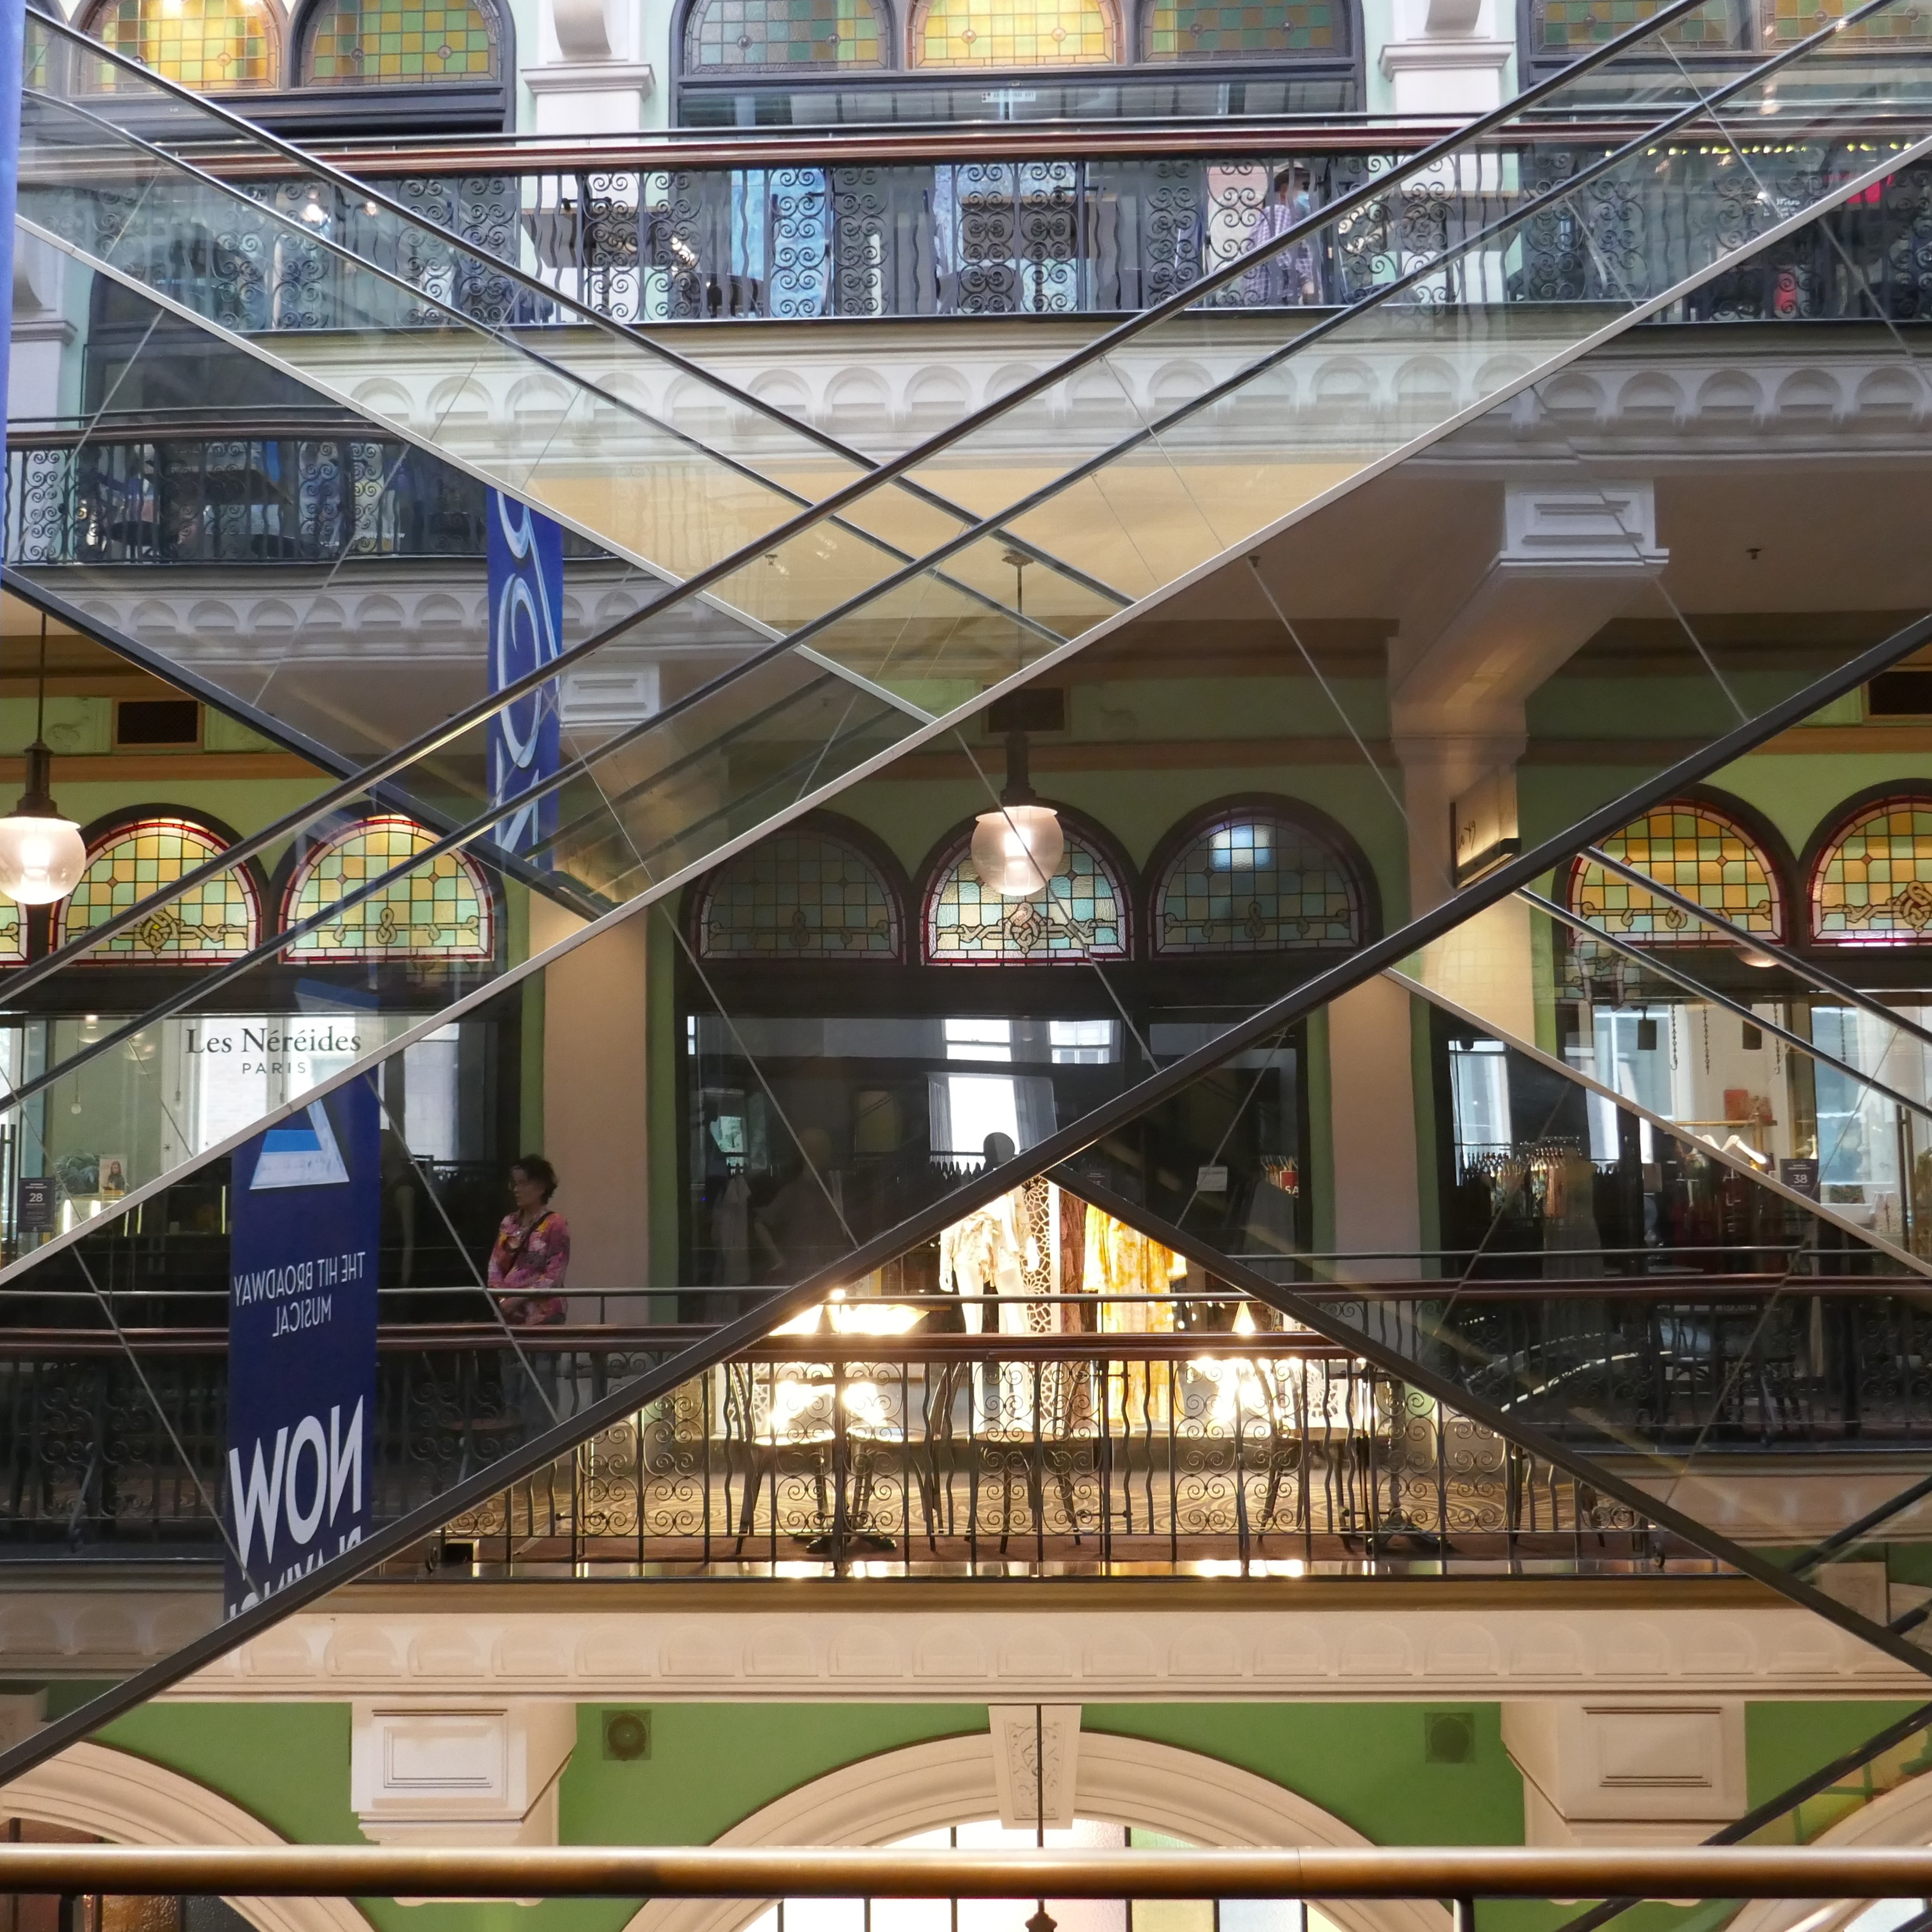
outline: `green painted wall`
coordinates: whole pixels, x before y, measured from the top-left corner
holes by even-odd
[[[1082,1720],[1087,1732],[1141,1738],[1216,1758],[1295,1792],[1378,1843],[1520,1844],[1524,1820],[1522,1780],[1502,1744],[1500,1705],[1249,1702],[1087,1705]],[[706,1844],[764,1804],[841,1767],[907,1745],[985,1730],[984,1706],[772,1702],[655,1706],[650,1756],[628,1763],[603,1756],[601,1705],[581,1706],[578,1746],[560,1786],[561,1838],[568,1844]],[[350,1713],[346,1704],[152,1704],[109,1726],[103,1741],[176,1770],[231,1798],[286,1838],[307,1843],[357,1842],[359,1834],[349,1802]],[[1750,1703],[1746,1718],[1748,1799],[1760,1804],[1912,1708],[1900,1702]],[[365,1909],[384,1932],[616,1932],[630,1914],[623,1902],[553,1901],[536,1909],[454,1905],[409,1909],[376,1900]],[[1430,1712],[1466,1711],[1474,1720],[1474,1752],[1460,1764],[1428,1762],[1424,1727]],[[1553,1904],[1490,1901],[1480,1915],[1490,1932],[1547,1932],[1569,1915]],[[1682,1913],[1659,1906],[1639,1915],[1629,1932],[1699,1932],[1723,1916],[1719,1909]]]

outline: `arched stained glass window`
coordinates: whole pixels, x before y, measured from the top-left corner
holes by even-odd
[[[448,852],[401,873],[393,882],[290,944],[288,956],[298,960],[410,958],[460,961],[490,958],[494,952],[494,902],[484,878],[466,854]],[[291,927],[324,910],[346,894],[406,862],[436,842],[430,832],[404,817],[383,816],[360,821],[316,844],[298,866],[285,894],[283,924]]]
[[[65,939],[70,941],[223,853],[226,842],[183,818],[155,817],[121,827],[93,843],[86,871],[65,904],[62,928]],[[237,867],[157,906],[130,928],[104,941],[88,955],[88,963],[188,964],[218,962],[248,952],[260,938],[260,915],[256,886],[246,867]]]
[[[17,903],[0,897],[0,967],[24,962],[26,956],[24,929]]]
[[[1144,58],[1150,61],[1205,59],[1258,54],[1340,52],[1336,26],[1336,0],[1156,0],[1146,15]]]
[[[90,17],[87,30],[108,46],[184,86],[203,92],[271,86],[278,80],[278,20],[268,0],[110,0]]]
[[[1106,860],[1067,827],[1065,854],[1046,892],[1028,898],[1007,898],[983,888],[964,840],[938,868],[928,894],[924,920],[926,957],[931,964],[976,965],[1076,964],[1093,958],[1124,958],[1129,951],[1128,901]]]
[[[1202,829],[1172,860],[1157,886],[1154,904],[1154,948],[1160,954],[1246,952],[1357,944],[1363,935],[1358,894],[1339,856],[1324,840],[1282,817],[1250,811],[1225,814]]]
[[[708,71],[743,68],[802,70],[883,67],[886,44],[880,13],[874,0],[700,0],[689,14],[686,34],[686,66],[689,71]]]
[[[1544,55],[1576,54],[1610,40],[1659,10],[1665,0],[1532,0],[1531,34],[1534,48]],[[1660,37],[1673,46],[1693,50],[1724,50],[1744,44],[1745,14],[1740,0],[1710,0],[1710,3],[1672,23]],[[1792,4],[1794,0],[1764,0],[1764,4]]]
[[[1604,850],[1655,878],[1658,882],[1749,931],[1779,939],[1785,928],[1780,896],[1773,870],[1749,834],[1720,813],[1702,804],[1680,803],[1660,807],[1602,842]],[[1575,912],[1608,932],[1647,944],[1706,944],[1722,942],[1691,915],[1580,857],[1572,867],[1568,903]]]
[[[1932,944],[1932,798],[1888,799],[1862,807],[1823,848],[1814,869],[1809,890],[1811,937],[1828,944]]]
[[[898,958],[901,946],[899,920],[893,897],[872,863],[852,844],[808,829],[770,837],[719,869],[704,891],[698,922],[699,949],[704,957],[721,959],[766,958]]]
[[[482,0],[325,0],[310,15],[304,33],[302,74],[305,82],[322,86],[399,84],[494,79],[501,70],[496,15]]]
[[[920,0],[910,35],[910,61],[917,68],[1017,68],[1111,63],[1117,58],[1118,35],[1109,0]]]

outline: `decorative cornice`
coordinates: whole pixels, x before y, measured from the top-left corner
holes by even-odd
[[[688,1701],[827,1700],[1010,1702],[1521,1698],[1676,1693],[1791,1698],[1924,1694],[1924,1678],[1796,1608],[1642,1610],[1430,1606],[1426,1588],[1393,1586],[1374,1608],[1040,1610],[982,1602],[984,1607],[780,1609],[776,1604],[724,1617],[652,1600],[624,1612],[547,1606],[540,1615],[476,1609],[299,1616],[205,1670],[169,1694],[188,1700],[464,1696]]]

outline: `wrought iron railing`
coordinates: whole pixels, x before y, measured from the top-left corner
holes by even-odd
[[[1258,152],[1226,149],[1209,133],[1189,148],[1016,158],[820,158],[777,142],[770,164],[680,162],[661,148],[566,167],[505,154],[462,176],[406,172],[395,155],[356,157],[398,199],[480,251],[512,262],[572,303],[626,322],[1124,314],[1164,298],[1237,256],[1253,242],[1278,192],[1306,208],[1387,171],[1402,154],[1401,140],[1370,148],[1359,130],[1346,142],[1313,136]],[[1352,300],[1568,180],[1623,136],[1581,141],[1574,134],[1512,144],[1423,177],[1353,214],[1304,260],[1298,250],[1216,293],[1217,307],[1332,304]],[[1726,320],[1917,317],[1932,308],[1932,169],[1915,165],[1868,192],[1835,220],[1835,242],[1814,224],[1710,284],[1665,319]],[[1622,300],[1625,266],[1666,242],[1663,226],[1685,219],[1619,176],[1562,202],[1494,254],[1479,250],[1441,285],[1444,297],[1496,302]],[[241,219],[203,250],[171,250],[168,197],[152,195],[128,217],[150,228],[162,292],[171,273],[196,278],[192,305],[239,330],[327,329],[353,311],[341,302],[343,263],[285,230]],[[248,193],[481,320],[532,327],[561,322],[566,313],[509,277],[497,278],[409,232],[407,260],[393,258],[403,231],[325,182],[244,180]],[[1805,206],[1826,152],[1788,142],[1766,145],[1696,212],[1715,230],[1737,231],[1748,203]],[[1860,148],[1884,152],[1882,130]]]
[[[980,1575],[1480,1568],[1556,1573],[1708,1566],[1625,1508],[1343,1348],[1213,1288],[1167,1296],[914,1297],[833,1304],[830,1328],[772,1335],[460,1516],[400,1566],[475,1577],[597,1570],[638,1578],[840,1573]],[[1822,1279],[1476,1285],[1456,1293],[1456,1348],[1434,1364],[1490,1403],[1592,1456],[1642,1443],[1666,1452],[1763,1456],[1766,1479],[1783,1482],[1792,1454],[1886,1454],[1922,1465],[1932,1413],[1932,1319],[1909,1286]],[[83,1547],[103,1555],[218,1555],[227,1368],[220,1330],[150,1328],[128,1335],[138,1367],[107,1330],[0,1330],[0,1562]],[[394,1522],[707,1330],[692,1322],[648,1328],[560,1326],[506,1334],[472,1324],[386,1327],[380,1349],[372,1502],[377,1523]],[[1306,1290],[1418,1359],[1429,1360],[1446,1288],[1438,1282]]]
[[[14,565],[287,565],[379,557],[481,557],[484,553],[484,486],[401,442],[372,438],[347,427],[281,434],[159,432],[137,436],[40,436],[8,443],[5,559]]]

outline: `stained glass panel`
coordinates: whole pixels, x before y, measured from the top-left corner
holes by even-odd
[[[843,841],[809,831],[782,833],[763,842],[721,869],[705,892],[699,922],[700,950],[707,958],[816,957],[897,958],[900,950],[898,922],[892,899],[876,871],[856,848]]]
[[[26,956],[24,931],[17,904],[0,897],[0,966],[25,962]]]
[[[94,14],[89,30],[108,46],[183,86],[202,91],[265,86],[273,82],[274,29],[266,0],[116,0]]]
[[[1044,893],[1026,898],[1006,898],[983,887],[968,850],[962,848],[950,862],[942,866],[928,893],[925,921],[926,957],[933,964],[989,964],[1077,963],[1088,959],[1124,957],[1129,949],[1126,896],[1100,855],[1069,830],[1064,858]]]
[[[1779,891],[1770,866],[1748,834],[1713,810],[1702,806],[1677,805],[1660,807],[1602,842],[1604,850],[1747,930],[1780,938],[1784,926]],[[1712,935],[1690,915],[1581,858],[1572,866],[1569,903],[1574,911],[1607,931],[1647,944],[1708,944]]]
[[[86,870],[66,904],[62,926],[65,939],[71,940],[221,854],[226,842],[188,820],[157,817],[118,830],[94,844]],[[254,882],[244,869],[238,867],[159,905],[133,927],[103,942],[88,956],[91,963],[179,964],[214,962],[232,958],[250,950],[260,937],[260,914]]]
[[[1875,46],[1922,48],[1932,44],[1932,5],[1886,7],[1845,26],[1824,45],[1832,49]],[[1762,42],[1767,51],[1786,46],[1858,10],[1856,0],[1849,7],[1844,0],[1760,0]]]
[[[489,958],[494,951],[494,904],[487,884],[471,861],[461,854],[446,854],[403,874],[390,884],[290,944],[288,956],[298,959],[437,958],[454,960]],[[407,861],[436,842],[428,830],[398,815],[363,820],[316,846],[298,868],[286,894],[283,922],[290,926],[322,911],[346,894]]]
[[[925,68],[1053,66],[1112,62],[1116,57],[1114,22],[1104,0],[920,0],[910,36],[912,64]]]
[[[751,67],[768,68],[877,68],[884,65],[884,39],[879,11],[872,0],[704,0],[691,12],[686,36],[686,66],[693,70]]]
[[[1145,58],[1150,60],[1189,59],[1258,53],[1322,52],[1338,51],[1334,8],[1330,0],[1266,0],[1266,4],[1242,4],[1242,0],[1158,0],[1147,14]]]
[[[1863,809],[1822,851],[1814,872],[1810,896],[1812,937],[1828,944],[1932,944],[1932,800],[1887,800]]]
[[[1546,53],[1578,52],[1615,38],[1658,11],[1664,0],[1532,0],[1532,38],[1535,48]],[[1743,44],[1744,14],[1736,0],[1711,0],[1711,3],[1673,23],[1660,38],[1673,46],[1719,51]]]
[[[500,70],[494,18],[483,6],[456,0],[442,4],[408,4],[404,0],[332,0],[315,13],[307,36],[304,78],[316,84],[344,85],[494,78]]]
[[[1362,936],[1360,910],[1353,885],[1334,850],[1309,832],[1285,819],[1242,813],[1224,818],[1202,830],[1172,862],[1156,890],[1154,947],[1161,954],[1261,952],[1313,946],[1354,945]]]

